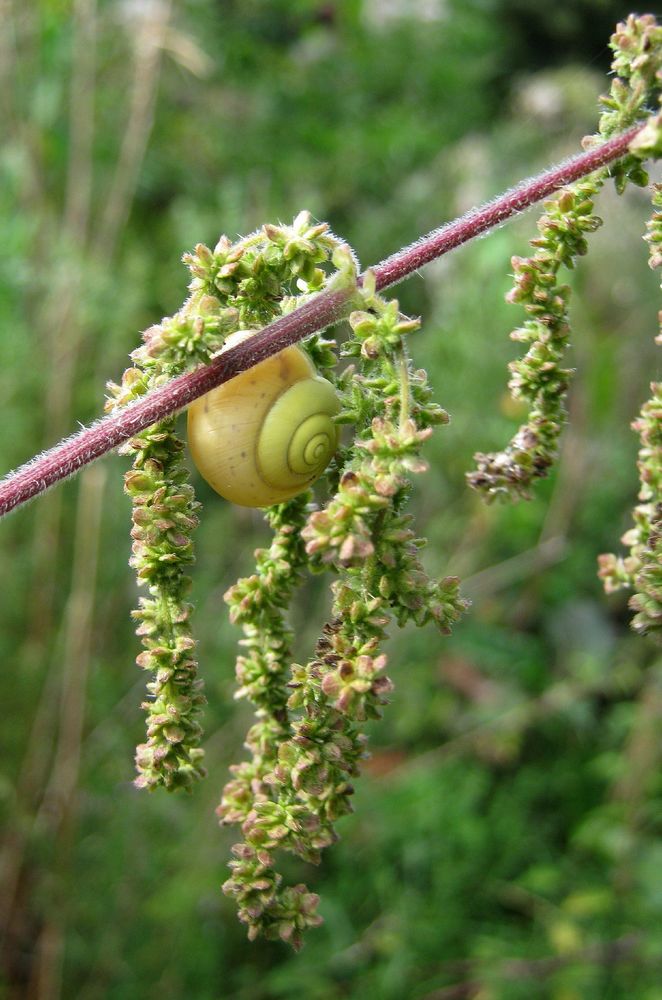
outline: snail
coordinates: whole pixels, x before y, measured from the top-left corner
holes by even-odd
[[[252,507],[266,507],[288,500],[309,487],[323,473],[337,449],[339,436],[333,417],[341,408],[332,384],[317,374],[313,364],[302,349],[292,345],[194,401],[188,408],[188,439],[193,461],[201,475],[218,494],[237,504]],[[252,335],[250,331],[239,331],[226,339],[224,349]]]

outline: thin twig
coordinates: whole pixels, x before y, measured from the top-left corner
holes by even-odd
[[[209,365],[175,379],[122,410],[81,431],[20,468],[0,482],[0,517],[43,492],[153,423],[183,408],[195,399],[311,333],[323,329],[342,318],[352,294],[353,288],[323,292],[288,315],[281,317],[254,336],[225,352]],[[622,157],[640,129],[639,125],[618,136],[522,183],[491,202],[428,234],[374,267],[377,291],[396,284],[426,264],[505,221],[566,185]]]

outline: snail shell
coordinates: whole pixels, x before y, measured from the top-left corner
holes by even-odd
[[[299,347],[289,347],[194,401],[188,409],[188,440],[193,460],[200,474],[215,491],[234,503],[251,507],[266,507],[290,499],[310,486],[324,471],[338,447],[338,429],[332,418],[341,408],[332,384],[319,376],[307,355]],[[252,334],[241,331],[226,339],[225,347],[232,346]]]

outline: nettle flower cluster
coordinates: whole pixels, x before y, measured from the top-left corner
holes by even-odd
[[[530,243],[536,252],[529,258],[512,257],[515,284],[506,297],[510,303],[523,305],[528,318],[510,334],[512,340],[529,345],[526,356],[511,363],[509,389],[513,398],[529,404],[529,417],[502,452],[475,455],[477,469],[467,476],[470,485],[488,500],[530,498],[534,481],[547,476],[556,458],[560,436],[566,421],[565,401],[572,372],[562,364],[570,340],[569,307],[570,287],[558,278],[562,268],[573,269],[577,258],[588,253],[587,236],[602,225],[602,220],[594,214],[594,199],[609,177],[613,177],[618,192],[622,194],[628,183],[646,187],[649,178],[641,159],[662,155],[662,114],[652,116],[630,155],[569,186],[547,204],[538,224],[539,235]],[[634,124],[659,103],[662,78],[662,29],[651,14],[620,24],[610,42],[615,55],[612,67],[615,74],[609,94],[600,98],[602,110],[597,134],[584,140],[584,146],[589,149]]]
[[[555,460],[566,417],[565,400],[572,371],[562,366],[570,335],[568,312],[570,288],[558,280],[561,267],[573,269],[577,257],[588,253],[587,235],[603,223],[594,213],[594,198],[610,176],[620,194],[629,183],[647,187],[649,179],[642,160],[662,158],[662,111],[654,111],[662,104],[662,29],[652,15],[630,16],[611,37],[614,77],[609,94],[599,99],[603,109],[597,134],[584,140],[588,149],[647,116],[647,121],[625,158],[568,187],[546,205],[538,224],[539,236],[530,242],[536,251],[530,258],[513,257],[515,283],[506,300],[525,306],[527,321],[511,333],[511,339],[531,345],[523,358],[511,362],[509,388],[514,399],[528,402],[529,417],[502,452],[475,455],[477,469],[467,475],[468,483],[488,500],[530,498],[533,482],[547,475]],[[631,548],[627,558],[608,555],[599,556],[599,574],[608,592],[623,588],[634,590],[630,605],[636,613],[632,625],[639,633],[658,632],[662,627],[662,467],[661,386],[653,382],[652,396],[633,425],[643,441],[638,463],[641,487],[634,515],[635,526],[623,536],[622,542]],[[650,267],[662,267],[662,185],[653,185],[653,213],[645,238],[650,246]]]
[[[317,896],[301,884],[287,885],[279,869],[283,853],[314,863],[337,836],[336,821],[350,811],[353,786],[367,752],[361,724],[378,718],[392,691],[383,644],[390,623],[434,624],[445,635],[466,608],[456,577],[430,580],[420,561],[421,539],[406,508],[414,477],[427,470],[422,450],[433,429],[449,419],[433,400],[425,373],[412,367],[406,343],[420,322],[401,315],[397,301],[382,298],[370,271],[358,277],[355,255],[327,229],[302,211],[291,225],[269,225],[235,244],[223,236],[213,250],[201,244],[183,258],[191,271],[190,296],[178,313],[147,330],[120,385],[109,384],[108,409],[124,406],[176,375],[209,362],[235,331],[256,331],[325,288],[347,289],[349,329],[340,349],[317,332],[303,345],[318,370],[336,386],[341,404],[336,422],[351,426],[351,442],[339,448],[315,495],[309,490],[264,512],[273,537],[269,546],[256,552],[256,570],[226,593],[231,618],[244,631],[236,666],[237,696],[253,703],[256,718],[246,737],[247,759],[233,766],[217,811],[221,822],[241,829],[224,891],[234,899],[251,938],[261,934],[300,946],[305,929],[319,924]],[[615,75],[592,146],[639,121],[648,121],[628,156],[567,188],[545,206],[531,258],[514,258],[515,284],[508,300],[523,305],[527,317],[511,336],[529,346],[525,356],[511,364],[510,392],[530,405],[529,418],[503,452],[479,455],[469,482],[489,500],[527,498],[536,479],[549,474],[566,417],[564,401],[571,373],[562,363],[569,339],[568,288],[558,276],[587,250],[587,237],[601,222],[594,214],[594,198],[611,173],[620,192],[628,182],[648,183],[642,160],[662,155],[662,117],[657,111],[662,82],[662,31],[651,16],[631,17],[612,36]],[[134,459],[124,485],[133,502],[132,564],[146,593],[134,614],[143,647],[137,663],[148,672],[147,737],[136,753],[139,787],[188,788],[203,774],[199,713],[204,701],[195,658],[187,570],[193,559],[192,537],[199,511],[183,460],[184,447],[172,416],[135,435],[122,449]],[[662,618],[662,399],[658,385],[634,425],[641,436],[641,490],[625,558],[601,556],[600,572],[607,588],[631,587],[635,629],[659,635]],[[332,608],[310,660],[293,663],[287,612],[294,590],[309,573],[331,573]],[[655,214],[648,228],[651,267],[662,265],[662,187],[654,193]]]
[[[146,742],[137,748],[138,786],[186,787],[203,774],[198,716],[204,701],[197,672],[190,622],[192,608],[186,599],[192,582],[185,571],[193,560],[192,532],[197,523],[198,504],[183,460],[184,446],[176,431],[176,417],[167,418],[130,439],[120,451],[133,457],[133,469],[125,475],[125,489],[133,501],[132,556],[130,562],[148,593],[133,614],[144,647],[137,664],[153,676],[146,688],[151,697],[143,706],[148,716]],[[223,236],[213,251],[201,244],[184,258],[191,272],[190,296],[178,313],[143,333],[143,344],[131,355],[135,366],[125,372],[120,386],[109,382],[108,410],[125,405],[171,378],[208,362],[221,348],[228,335],[238,330],[258,329],[280,314],[281,304],[295,295],[307,295],[319,289],[327,277],[322,267],[341,246],[325,224],[314,225],[305,211],[288,227],[269,226],[234,244]]]
[[[466,607],[456,578],[429,580],[418,557],[424,541],[416,536],[405,508],[413,474],[424,472],[427,467],[419,452],[436,424],[446,423],[447,415],[432,400],[424,373],[411,371],[403,339],[419,324],[399,314],[397,302],[380,299],[368,274],[363,284],[363,307],[348,317],[353,333],[344,346],[341,356],[360,359],[337,379],[344,404],[340,420],[355,426],[354,444],[342,451],[329,477],[338,484],[326,506],[317,510],[308,493],[273,509],[266,515],[275,532],[271,549],[257,552],[257,573],[233,586],[226,596],[233,620],[243,625],[246,654],[237,660],[238,694],[254,702],[258,718],[245,741],[252,759],[232,768],[233,777],[224,790],[218,812],[222,822],[240,824],[244,840],[233,848],[232,876],[223,889],[237,900],[240,919],[248,925],[250,936],[280,937],[299,947],[303,930],[318,923],[317,897],[301,885],[284,886],[273,852],[286,851],[314,864],[336,837],[334,822],[349,811],[354,782],[367,751],[359,723],[379,717],[393,684],[384,673],[387,658],[380,650],[390,621],[434,622],[445,633]],[[306,664],[291,664],[290,634],[282,615],[303,569],[334,572],[332,618],[323,630],[313,658]]]
[[[359,724],[378,717],[392,688],[381,647],[390,621],[434,622],[446,634],[465,607],[456,578],[430,580],[419,561],[423,540],[416,536],[405,508],[413,475],[426,470],[420,451],[435,425],[447,422],[447,414],[433,402],[424,372],[411,369],[404,338],[420,326],[376,293],[374,279],[367,273],[359,290],[355,258],[322,224],[313,224],[305,211],[289,226],[270,226],[233,245],[223,237],[213,251],[201,245],[184,258],[192,274],[191,295],[178,314],[147,330],[120,385],[109,384],[109,408],[124,405],[167,379],[213,358],[231,332],[258,328],[328,284],[330,263],[355,290],[348,337],[340,354],[349,363],[338,375],[335,343],[315,334],[305,345],[318,370],[335,381],[342,405],[337,422],[353,426],[354,442],[340,450],[327,475],[331,497],[325,506],[317,508],[309,491],[265,511],[274,535],[270,548],[256,552],[256,574],[239,581],[226,595],[232,619],[243,628],[242,652],[237,661],[238,696],[254,703],[257,718],[245,741],[252,758],[234,767],[217,812],[222,822],[239,824],[243,835],[225,891],[233,896],[252,937],[261,932],[300,944],[303,929],[319,922],[316,897],[300,885],[284,885],[273,854],[277,849],[317,863],[322,849],[335,841],[334,822],[350,810],[352,783],[367,752]],[[147,687],[147,739],[136,752],[139,787],[186,787],[203,774],[199,713],[204,700],[196,670],[186,569],[193,559],[192,536],[198,508],[183,460],[183,443],[177,436],[173,417],[133,437],[122,449],[135,459],[124,485],[133,502],[133,567],[149,594],[134,613],[144,649],[136,662],[152,675]],[[286,613],[294,590],[305,572],[333,572],[331,617],[308,664],[293,664]]]
[[[633,429],[640,435],[641,445],[638,458],[640,480],[639,503],[633,511],[634,526],[623,536],[622,541],[631,551],[625,558],[606,553],[599,558],[599,574],[608,593],[625,587],[634,591],[630,604],[635,613],[632,624],[635,630],[641,633],[653,632],[659,636],[662,631],[662,383],[654,381],[651,385],[652,397],[643,405],[640,416],[633,422]],[[655,211],[648,225],[646,239],[650,247],[649,263],[652,269],[662,268],[662,184],[656,184],[653,199]],[[655,341],[662,346],[662,310],[659,315],[661,330]],[[658,115],[658,127],[662,136],[662,121]]]

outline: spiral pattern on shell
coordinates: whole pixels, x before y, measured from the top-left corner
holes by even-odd
[[[189,408],[188,424],[189,444],[194,461],[203,478],[221,495],[237,504],[256,507],[270,506],[291,498],[309,487],[324,471],[338,446],[338,429],[333,419],[341,407],[332,384],[318,375],[308,357],[300,348],[291,347],[270,358],[194,402]]]
[[[332,417],[340,409],[335,392],[329,381],[318,376],[297,382],[279,396],[267,413],[259,435],[256,451],[258,467],[265,482],[279,489],[288,490],[300,485],[302,490],[321,475],[337,449],[338,433]]]

